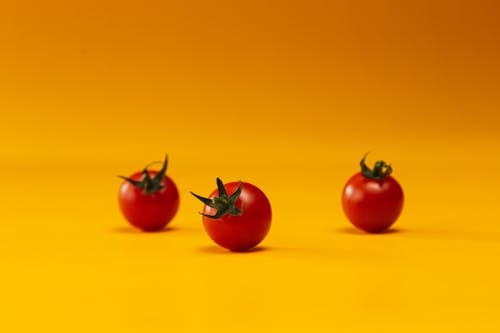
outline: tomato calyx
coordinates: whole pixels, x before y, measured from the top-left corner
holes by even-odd
[[[376,161],[374,165],[373,169],[371,169],[366,165],[365,161],[368,154],[369,153],[366,153],[360,162],[361,170],[362,175],[367,178],[372,179],[380,180],[383,179],[388,176],[392,173],[392,169],[391,165],[383,161]]]
[[[151,163],[144,167],[142,174],[142,180],[140,181],[129,178],[128,177],[120,176],[119,177],[130,183],[136,187],[143,190],[145,195],[150,195],[163,189],[165,187],[162,183],[166,173],[168,162],[168,154],[163,163],[162,167],[154,177],[149,176],[148,168],[152,165],[157,163],[161,163],[161,161],[156,161]]]
[[[211,199],[200,196],[192,192],[190,193],[206,205],[217,210],[214,215],[210,215],[203,213],[199,213],[206,217],[214,219],[218,219],[222,217],[227,214],[231,215],[238,216],[242,215],[242,209],[235,207],[236,202],[240,195],[242,190],[242,182],[240,181],[237,189],[230,197],[228,194],[221,179],[217,178],[218,197],[214,197]]]

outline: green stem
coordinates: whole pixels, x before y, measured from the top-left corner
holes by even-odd
[[[392,173],[392,169],[391,165],[383,161],[376,161],[374,165],[373,169],[371,169],[366,165],[365,161],[368,154],[367,152],[363,157],[360,162],[361,172],[365,178],[381,180],[388,176]]]
[[[213,215],[209,215],[202,213],[201,214],[206,217],[214,219],[220,218],[227,214],[232,215],[238,216],[243,213],[241,209],[235,206],[236,202],[240,195],[242,190],[242,184],[241,180],[237,189],[231,196],[229,196],[221,179],[217,178],[218,196],[211,199],[203,197],[191,192],[191,194],[201,201],[207,206],[216,209],[216,213]]]

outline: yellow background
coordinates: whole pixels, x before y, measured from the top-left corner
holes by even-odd
[[[128,1],[109,0],[47,1],[7,0],[0,4],[0,156],[2,216],[0,220],[0,332],[414,332],[499,331],[499,306],[500,209],[498,204],[500,123],[500,22],[497,1]],[[271,198],[274,214],[272,230],[257,252],[234,254],[216,248],[204,233],[198,213],[202,205],[189,195],[189,189],[208,196],[218,175],[226,181],[243,179],[257,185]],[[357,170],[360,157],[370,149],[370,163],[379,158],[391,163],[406,195],[405,208],[392,233],[368,236],[354,231],[341,212],[340,193],[345,181]],[[170,159],[169,173],[181,191],[181,209],[167,232],[144,234],[132,230],[120,215],[116,200],[120,174],[129,174],[168,152]]]

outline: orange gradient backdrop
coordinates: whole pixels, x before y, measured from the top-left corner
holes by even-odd
[[[3,264],[0,330],[5,332],[62,331],[182,332],[375,331],[482,331],[500,327],[497,319],[500,271],[495,264],[500,252],[500,211],[497,200],[500,130],[500,6],[494,1],[321,1],[20,1],[4,1],[0,6],[0,166],[3,176],[0,258]],[[227,180],[249,180],[264,190],[272,201],[274,216],[272,231],[260,251],[238,256],[218,250],[204,234],[197,211],[202,208],[188,193],[188,189],[206,195],[214,188],[217,175]],[[371,150],[370,161],[381,158],[391,163],[406,193],[406,206],[394,233],[368,237],[353,231],[341,212],[339,197],[344,182],[357,170],[360,157]],[[145,235],[129,229],[117,209],[116,194],[120,181],[114,176],[133,172],[168,152],[170,159],[169,173],[181,189],[181,208],[169,232]]]

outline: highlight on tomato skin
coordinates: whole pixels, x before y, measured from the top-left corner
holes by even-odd
[[[402,188],[398,182],[391,174],[393,170],[392,166],[382,161],[377,161],[372,169],[365,164],[366,154],[362,159],[360,163],[361,171],[353,175],[346,183],[342,192],[342,207],[345,214],[348,219],[355,227],[369,233],[380,233],[385,231],[393,225],[397,220],[402,212],[404,201],[404,193]]]
[[[160,162],[155,162],[148,165],[141,171],[137,171],[128,177],[118,176],[124,180],[120,187],[118,195],[118,202],[122,214],[131,225],[143,231],[149,232],[162,230],[170,223],[177,213],[179,206],[179,192],[174,182],[166,173],[168,161],[168,157],[165,157],[161,170],[149,170],[150,165]]]
[[[225,184],[217,177],[217,188],[207,197],[203,197],[192,192],[192,195],[204,203],[203,211],[201,212],[203,225],[207,234],[217,245],[234,252],[241,252],[248,251],[255,247],[263,241],[267,235],[271,226],[272,214],[271,205],[264,192],[254,185],[246,182],[231,182]]]

